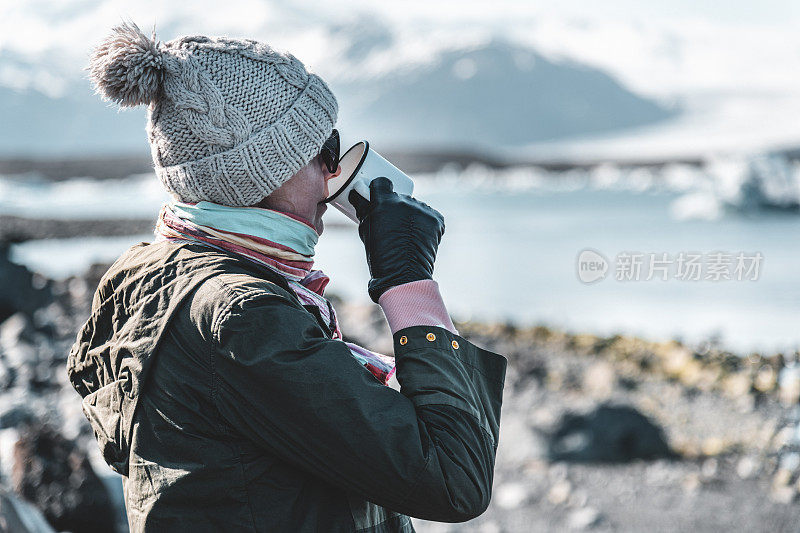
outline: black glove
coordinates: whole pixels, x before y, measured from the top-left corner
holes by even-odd
[[[443,215],[426,204],[407,195],[400,195],[394,192],[392,182],[383,176],[370,181],[370,202],[351,189],[348,198],[355,208],[359,223],[359,234],[364,245],[371,277],[367,288],[372,300],[377,303],[381,295],[388,289],[405,283],[432,278],[437,249],[445,229]]]

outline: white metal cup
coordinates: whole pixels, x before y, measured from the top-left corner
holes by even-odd
[[[340,159],[341,171],[340,175],[328,181],[329,196],[325,201],[331,204],[353,221],[358,223],[355,208],[349,200],[350,191],[354,190],[366,200],[370,199],[369,183],[377,177],[387,177],[393,184],[393,190],[399,194],[412,195],[414,186],[413,180],[369,147],[369,143],[364,139],[351,147]]]

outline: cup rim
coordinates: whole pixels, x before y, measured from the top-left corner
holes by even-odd
[[[357,142],[346,151],[339,159],[341,161],[349,152],[353,150],[359,145],[363,143],[364,145],[364,151],[358,163],[352,172],[350,176],[340,188],[336,192],[325,199],[323,203],[330,203],[346,189],[358,173],[362,166],[369,152],[369,143],[365,139]]]

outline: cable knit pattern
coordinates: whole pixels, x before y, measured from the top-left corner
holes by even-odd
[[[335,97],[322,79],[310,72],[292,54],[277,52],[267,45],[250,39],[241,40],[224,37],[188,36],[162,43],[141,33],[135,24],[127,23],[114,29],[112,35],[96,48],[90,63],[91,76],[102,95],[122,105],[148,104],[147,132],[156,173],[165,188],[181,202],[207,201],[232,206],[252,205],[271,193],[316,156],[335,125],[338,109]]]

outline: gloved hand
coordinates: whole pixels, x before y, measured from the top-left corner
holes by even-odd
[[[359,234],[364,245],[371,277],[367,288],[372,300],[377,303],[381,295],[392,287],[413,281],[432,279],[435,257],[445,228],[443,215],[426,204],[407,195],[401,195],[394,192],[392,182],[383,176],[370,181],[370,202],[351,189],[348,199],[355,207],[359,223]]]

